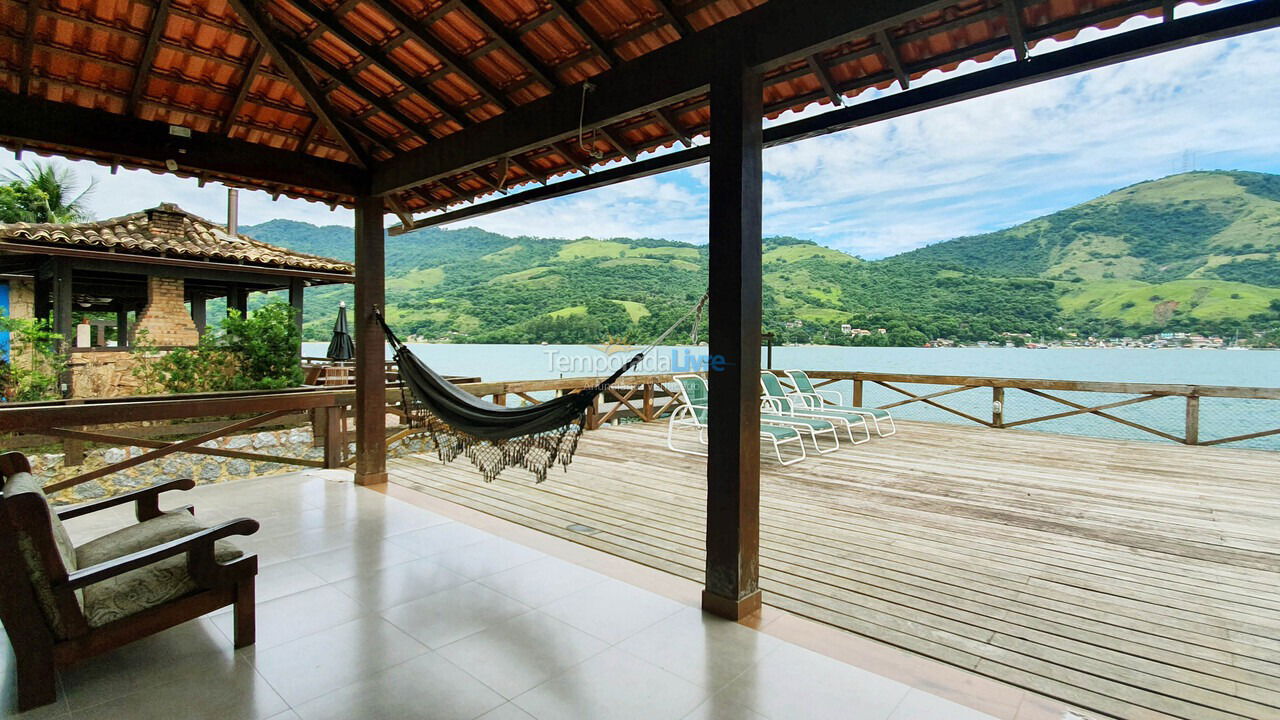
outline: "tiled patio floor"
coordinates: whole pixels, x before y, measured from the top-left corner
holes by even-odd
[[[228,612],[213,614],[76,667],[61,675],[58,703],[18,717],[150,720],[264,718],[342,719],[419,718],[447,719],[762,718],[820,718],[977,720],[993,717],[900,682],[831,658],[764,632],[704,615],[697,608],[370,489],[355,487],[346,472],[317,471],[196,488],[183,496],[207,522],[247,515],[262,522],[260,533],[240,543],[260,556],[257,645],[237,652],[231,648]],[[127,508],[69,521],[71,533],[79,543],[132,520]],[[0,654],[0,716],[11,717],[16,705],[11,652],[6,642]],[[1060,717],[1020,694],[1006,717]]]

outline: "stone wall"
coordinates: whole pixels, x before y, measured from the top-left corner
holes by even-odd
[[[121,397],[141,394],[141,381],[133,375],[132,370],[137,360],[136,356],[128,350],[115,350],[107,351],[95,350],[82,352],[73,352],[68,366],[72,377],[72,397],[82,398],[89,397]]]
[[[307,470],[301,466],[275,462],[182,453],[174,453],[56,493],[49,498],[56,504],[71,504],[110,496],[174,479],[192,478],[200,485]],[[313,436],[309,426],[229,436],[206,443],[202,446],[236,450],[272,456],[323,460],[323,448],[313,447]],[[133,447],[98,448],[85,453],[83,465],[64,467],[62,454],[29,455],[34,473],[47,485],[146,453],[149,448]],[[389,456],[395,457],[431,451],[429,435],[416,435],[393,444],[388,450]],[[353,443],[348,452],[355,452]]]
[[[169,278],[150,276],[148,280],[148,303],[130,332],[130,342],[134,345],[139,331],[146,330],[150,344],[162,347],[193,346],[199,342],[199,333],[184,303],[184,281],[179,278]]]

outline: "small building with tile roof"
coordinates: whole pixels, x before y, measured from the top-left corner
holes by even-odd
[[[8,317],[51,319],[71,359],[66,394],[80,396],[125,395],[135,388],[127,366],[133,361],[128,349],[144,330],[149,344],[161,349],[196,345],[207,324],[206,302],[225,297],[228,310],[246,312],[249,293],[287,290],[300,326],[306,286],[352,282],[354,269],[350,263],[273,246],[182,210],[176,204],[164,203],[157,207],[104,221],[73,223],[0,223],[0,283],[6,284]]]

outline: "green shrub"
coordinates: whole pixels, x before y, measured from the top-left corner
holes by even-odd
[[[57,349],[57,343],[63,339],[53,328],[50,320],[13,318],[0,316],[0,331],[10,332],[10,348],[8,362],[0,366],[0,392],[5,400],[19,402],[62,398],[60,378],[66,367],[65,358]]]
[[[139,332],[133,347],[136,360],[131,371],[142,383],[143,393],[193,393],[231,390],[278,389],[300,386],[303,380],[300,364],[300,334],[294,321],[295,310],[285,303],[274,302],[252,312],[246,317],[230,315],[222,321],[220,334],[210,331],[203,334],[197,346],[160,352],[149,341],[144,330]]]

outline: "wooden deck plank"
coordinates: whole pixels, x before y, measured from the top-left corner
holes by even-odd
[[[1274,491],[1280,453],[1191,447],[919,423],[900,423],[901,433],[784,468],[771,461],[763,462],[761,584],[769,604],[1116,717],[1247,718],[1280,716],[1280,495]],[[570,471],[535,487],[518,474],[487,484],[463,461],[446,466],[422,456],[391,461],[392,479],[424,492],[691,579],[702,579],[706,463],[666,449],[665,423],[613,426],[585,435]],[[568,529],[575,522],[597,529],[590,535]]]

